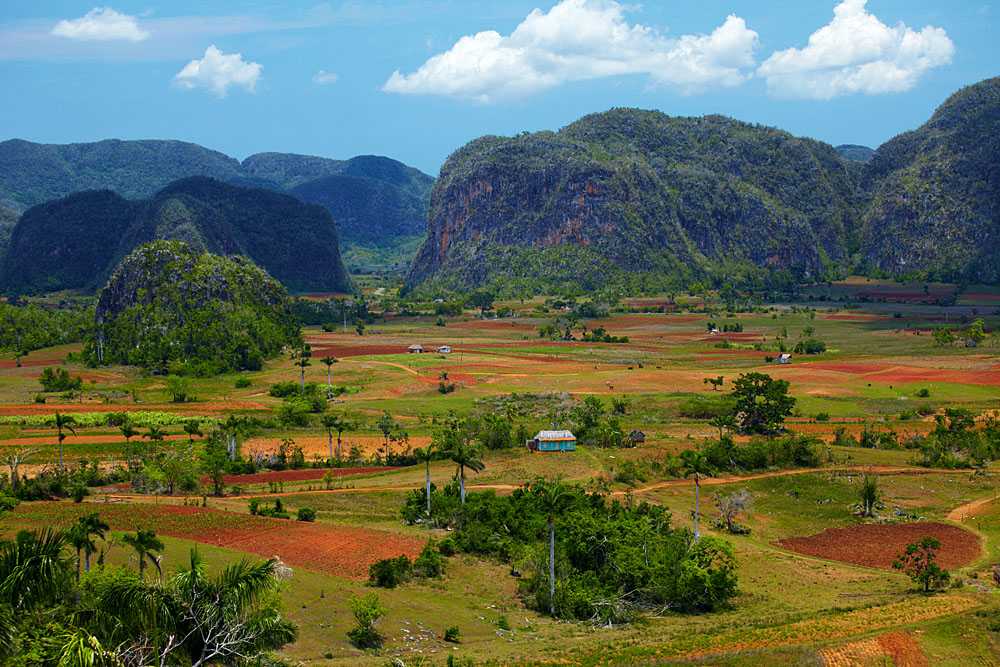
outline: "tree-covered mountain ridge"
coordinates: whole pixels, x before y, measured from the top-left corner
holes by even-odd
[[[294,197],[270,190],[235,186],[205,177],[191,177],[174,182],[147,200],[129,200],[110,190],[84,191],[31,208],[18,220],[11,235],[8,254],[0,272],[0,289],[15,293],[37,293],[68,289],[92,291],[101,286],[121,259],[146,242],[163,239],[183,241],[196,251],[249,258],[293,291],[350,291],[351,283],[341,259],[337,229],[328,211],[317,205],[303,203]]]
[[[589,289],[616,282],[643,289],[661,289],[701,282],[787,283],[829,278],[851,272],[964,281],[1000,281],[998,242],[1000,182],[1000,79],[990,79],[953,94],[924,126],[887,142],[870,156],[859,146],[834,146],[772,128],[717,116],[679,118],[655,111],[621,108],[589,115],[556,132],[525,133],[513,137],[483,136],[449,156],[432,191],[427,238],[410,269],[407,286],[434,290],[484,284],[512,292]]]
[[[16,139],[0,142],[0,205],[21,214],[29,208],[85,190],[111,190],[128,199],[147,199],[177,180],[203,175],[224,182],[285,192],[303,201],[324,205],[335,217],[345,242],[391,246],[396,238],[423,234],[429,197],[434,178],[389,157],[362,155],[345,160],[286,153],[257,153],[241,161],[193,143],[170,140],[106,140],[90,143],[42,144]]]

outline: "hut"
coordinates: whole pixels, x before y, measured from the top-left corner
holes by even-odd
[[[437,352],[440,354],[449,354],[453,351],[452,350],[451,346],[447,345],[442,345],[437,348]]]
[[[640,444],[645,442],[646,437],[643,431],[639,430],[632,430],[628,435],[627,440],[627,444],[631,447],[635,447]]]
[[[534,438],[527,442],[529,450],[534,451],[546,452],[559,451],[574,451],[576,447],[576,438],[573,433],[567,430],[544,430],[538,432]]]
[[[408,347],[408,352],[412,354],[419,354],[424,352],[424,347],[419,344],[413,344]]]

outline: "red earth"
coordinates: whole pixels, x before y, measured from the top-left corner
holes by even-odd
[[[893,561],[901,555],[908,545],[928,536],[937,538],[941,544],[937,560],[940,566],[947,569],[963,566],[975,560],[981,553],[980,539],[974,534],[957,526],[936,522],[919,522],[892,525],[867,524],[838,528],[831,528],[812,536],[788,538],[778,541],[779,545],[792,551],[812,556],[875,568],[891,569]]]

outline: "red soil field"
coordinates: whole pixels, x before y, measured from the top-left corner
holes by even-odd
[[[272,471],[250,474],[236,474],[223,476],[226,485],[241,484],[255,484],[272,482],[321,480],[328,473],[335,477],[340,477],[396,470],[399,467],[389,466],[382,466],[378,467],[326,468],[312,468],[278,471]]]
[[[125,439],[123,435],[117,434],[76,436],[68,434],[64,443],[67,447],[78,444],[124,443]],[[58,445],[58,438],[54,432],[40,437],[24,437],[0,440],[0,446],[21,446]],[[187,441],[190,437],[185,434],[173,434],[164,436],[166,441]],[[140,436],[135,436],[134,441],[146,441]],[[194,439],[199,440],[199,436]]]
[[[312,346],[313,356],[318,359],[329,355],[337,358],[342,357],[379,355],[402,354],[407,353],[407,346],[402,344],[394,345],[349,345],[324,343],[320,342]]]
[[[953,525],[936,522],[919,522],[906,524],[884,525],[870,524],[828,529],[813,536],[788,538],[778,541],[779,545],[792,551],[812,556],[875,568],[891,569],[893,561],[904,551],[908,544],[915,542],[926,536],[936,537],[941,543],[937,561],[945,569],[963,566],[978,558],[981,552],[980,540],[975,534]]]

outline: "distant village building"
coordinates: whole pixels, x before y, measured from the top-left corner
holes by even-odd
[[[782,353],[776,359],[777,363],[782,364],[790,364],[792,360],[792,355],[788,353]]]
[[[414,353],[419,354],[425,351],[422,345],[418,344],[414,344],[409,346],[408,351],[410,353]]]
[[[527,445],[529,450],[542,452],[563,451],[574,451],[576,447],[576,438],[573,433],[567,430],[544,430],[538,432],[534,438],[528,441]]]
[[[630,447],[634,447],[640,444],[645,442],[646,437],[644,433],[640,430],[633,430],[628,434],[627,441]]]
[[[453,351],[452,350],[451,346],[447,345],[442,345],[437,348],[437,352],[441,354],[449,354]]]

